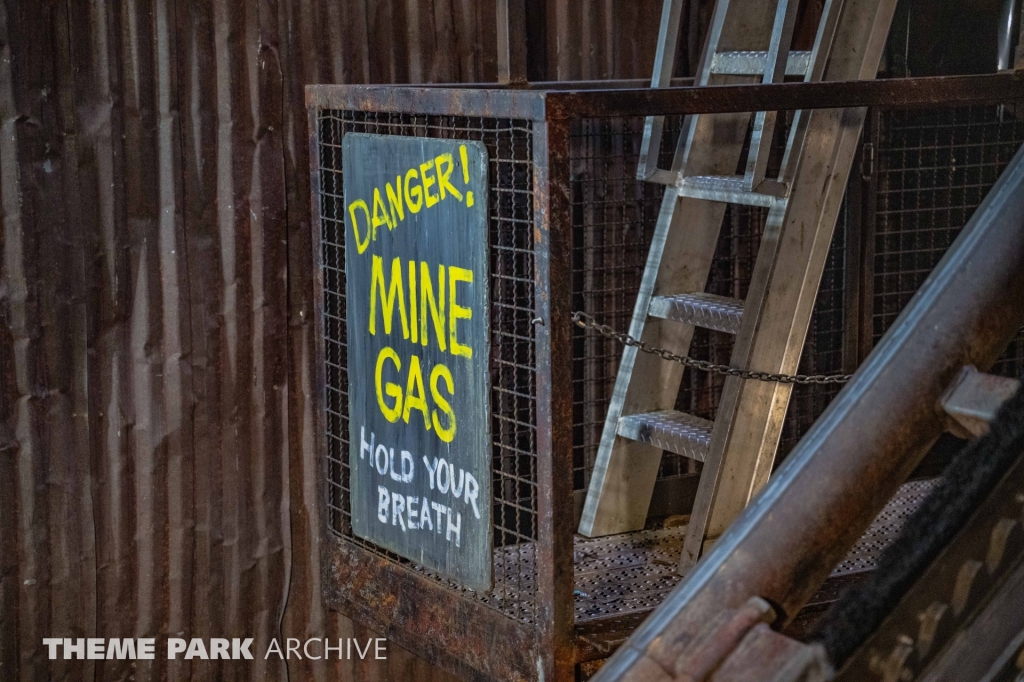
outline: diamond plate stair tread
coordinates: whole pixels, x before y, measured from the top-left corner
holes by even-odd
[[[687,197],[718,202],[769,208],[780,202],[785,202],[785,198],[761,192],[746,190],[743,177],[721,176],[687,176],[680,180],[677,187],[680,195]]]
[[[715,54],[712,59],[711,72],[716,74],[729,75],[762,75],[767,58],[767,51],[724,51]],[[793,76],[805,75],[810,67],[810,59],[811,53],[807,51],[791,51],[788,56],[786,68],[786,75]]]
[[[620,418],[617,431],[618,435],[640,442],[648,443],[657,447],[701,462],[705,460],[709,448],[713,422],[677,411],[666,410],[655,412],[624,416]]]
[[[649,310],[651,316],[689,324],[698,327],[733,334],[738,334],[743,314],[744,302],[737,299],[706,293],[690,293],[667,296],[659,296],[652,299]]]

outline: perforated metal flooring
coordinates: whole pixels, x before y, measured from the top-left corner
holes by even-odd
[[[650,611],[660,604],[681,579],[676,572],[687,528],[683,527],[590,539],[577,536],[574,542],[575,592],[575,619],[578,637],[594,647],[588,656],[603,657],[628,636]],[[934,486],[934,481],[918,481],[905,484],[883,510],[847,556],[835,569],[813,606],[823,609],[834,599],[840,584],[872,570],[881,552],[899,533],[904,522]],[[533,623],[535,616],[536,584],[535,547],[533,542],[496,549],[494,557],[495,588],[488,592],[465,592],[514,618]]]
[[[685,536],[685,527],[681,527],[593,539],[577,538],[574,553],[575,575],[575,617],[578,622],[650,610],[657,606],[680,580],[677,570]]]
[[[907,482],[876,518],[872,524],[843,561],[836,567],[831,576],[833,578],[841,577],[856,573],[873,570],[883,550],[899,533],[905,521],[917,508],[934,487],[935,480]]]
[[[686,527],[679,527],[592,539],[577,537],[574,545],[575,583],[575,616],[577,624],[610,618],[618,618],[649,611],[658,605],[681,580],[676,569],[682,550]],[[881,552],[899,533],[906,519],[917,507],[934,485],[934,481],[916,481],[905,484],[883,510],[847,556],[837,567],[831,577],[840,578],[872,570]]]

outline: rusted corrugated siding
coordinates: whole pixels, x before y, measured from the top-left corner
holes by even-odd
[[[577,0],[547,3],[548,34],[547,59],[548,78],[554,80],[589,80],[631,78],[650,78],[655,55],[662,0]]]
[[[0,170],[3,207],[4,430],[0,435],[0,562],[0,679],[142,679],[285,678],[282,666],[259,659],[249,666],[163,661],[141,662],[45,661],[44,636],[252,635],[265,644],[272,636],[366,636],[340,617],[324,613],[319,601],[315,493],[309,433],[310,253],[305,117],[301,89],[305,82],[399,80],[428,70],[431,79],[481,78],[489,62],[471,50],[437,50],[479,19],[471,3],[435,4],[434,13],[450,22],[435,30],[429,16],[420,19],[433,41],[412,57],[391,35],[397,3],[191,2],[164,0],[78,2],[4,2],[0,17]],[[387,679],[412,665],[421,678],[444,677],[398,652],[387,665],[291,666],[292,678]]]
[[[258,659],[250,664],[173,661],[48,661],[42,637],[254,636],[259,650],[271,637],[370,636],[320,604],[315,458],[311,432],[312,307],[307,144],[302,85],[321,82],[487,81],[496,75],[494,3],[461,0],[1,0],[0,5],[0,204],[2,261],[0,351],[0,680],[178,679],[447,679],[444,674],[393,648],[388,663],[282,664]],[[607,17],[599,29],[609,34],[586,53],[609,68],[579,67],[571,76],[635,76],[647,56],[602,58],[602,47],[625,43]],[[641,19],[626,6],[625,27]],[[572,33],[565,11],[558,34]]]

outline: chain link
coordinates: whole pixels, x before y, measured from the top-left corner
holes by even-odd
[[[634,347],[642,352],[654,355],[669,361],[677,362],[693,369],[722,375],[775,383],[828,385],[833,384],[844,384],[850,380],[851,375],[790,375],[744,370],[679,355],[665,349],[653,346],[598,322],[590,315],[581,311],[575,311],[572,315],[572,322],[583,329],[593,329],[603,336],[616,341],[622,345]]]

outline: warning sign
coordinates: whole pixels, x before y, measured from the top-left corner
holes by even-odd
[[[346,278],[352,523],[355,534],[476,589],[490,588],[492,571],[487,172],[487,149],[479,142],[349,133],[342,142],[346,232],[345,274]]]

